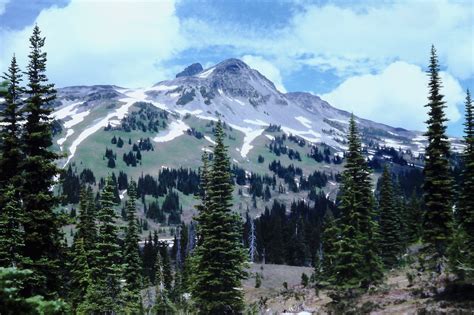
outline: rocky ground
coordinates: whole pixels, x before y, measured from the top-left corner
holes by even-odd
[[[340,303],[335,303],[333,292],[322,289],[317,292],[311,285],[304,287],[301,283],[301,276],[303,272],[310,276],[313,268],[272,265],[263,265],[255,264],[251,266],[250,271],[252,275],[245,283],[244,287],[246,295],[247,303],[253,305],[253,310],[260,314],[474,314],[474,285],[457,282],[453,284],[452,278],[444,274],[434,276],[427,273],[419,272],[417,263],[412,263],[407,266],[387,273],[384,283],[371,288],[366,292],[350,298],[343,298]],[[256,273],[260,273],[261,279],[261,286],[255,289]],[[282,285],[286,282],[287,286]]]

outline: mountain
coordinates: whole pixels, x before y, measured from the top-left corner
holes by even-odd
[[[148,88],[132,89],[110,85],[76,86],[59,89],[53,115],[56,122],[55,149],[64,153],[66,157],[60,162],[63,167],[74,166],[73,170],[78,174],[90,168],[98,179],[113,173],[123,172],[130,178],[137,179],[147,174],[155,176],[164,168],[184,168],[197,169],[201,163],[201,154],[213,144],[213,125],[219,119],[224,120],[232,162],[235,167],[246,172],[246,182],[236,189],[237,207],[243,211],[248,208],[256,215],[272,200],[252,200],[255,193],[249,180],[252,173],[261,176],[277,176],[277,180],[285,189],[278,191],[273,187],[272,196],[290,202],[295,198],[306,198],[311,187],[306,187],[303,181],[316,171],[327,176],[327,181],[317,188],[331,198],[335,197],[338,187],[336,174],[342,170],[341,159],[346,146],[345,138],[350,113],[336,108],[315,95],[302,92],[280,93],[270,80],[238,59],[229,59],[203,70],[200,64],[190,65],[173,79],[159,82]],[[388,161],[402,168],[422,168],[424,138],[420,132],[393,127],[356,117],[368,159],[375,170]],[[192,197],[180,196],[185,209],[183,219],[190,219],[195,201]],[[453,149],[461,149],[461,143],[456,139],[452,139]],[[140,150],[140,159],[135,158]]]
[[[112,124],[124,117],[134,102],[148,102],[159,108],[181,116],[188,114],[203,120],[213,120],[220,118],[246,135],[244,145],[249,146],[255,138],[261,135],[268,125],[280,125],[284,133],[296,135],[310,142],[317,143],[325,143],[339,150],[345,149],[344,140],[349,113],[335,108],[318,97],[309,93],[295,92],[283,94],[279,92],[271,81],[238,59],[229,59],[203,71],[201,64],[193,64],[177,75],[175,79],[160,82],[149,88],[143,89],[128,89],[112,86],[68,87],[59,90],[58,105],[60,115],[54,114],[60,120],[71,119],[70,123],[65,125],[72,127],[74,122],[87,117],[91,111],[96,111],[103,107],[110,110],[106,116]],[[365,136],[365,141],[373,140],[397,148],[411,149],[417,152],[422,150],[421,133],[391,127],[364,119],[358,118],[358,123]],[[124,104],[114,113],[112,109],[120,103]],[[248,150],[242,150],[242,157],[246,157]],[[183,120],[177,117],[178,122]],[[101,124],[107,123],[104,119]]]

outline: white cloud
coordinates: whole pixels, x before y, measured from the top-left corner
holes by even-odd
[[[53,7],[42,11],[35,21],[40,27],[43,35],[47,37],[45,48],[48,54],[48,72],[51,80],[61,86],[76,84],[95,84],[102,83],[132,86],[147,84],[167,78],[169,74],[164,72],[163,61],[169,59],[184,46],[185,42],[180,33],[180,23],[175,14],[175,2],[171,0],[141,1],[137,2],[127,1],[100,1],[73,0],[69,5],[63,8]],[[9,60],[12,54],[16,53],[22,66],[26,66],[26,59],[29,44],[28,39],[31,34],[32,25],[20,31],[0,30],[0,39],[2,46],[0,53],[0,69],[6,69],[6,65],[1,62]]]
[[[286,90],[284,86],[282,81],[282,77],[279,69],[273,64],[267,60],[259,56],[248,55],[244,55],[241,59],[246,63],[252,68],[258,71],[275,84],[276,88],[281,92],[286,93]]]
[[[10,1],[11,0],[0,0],[0,16],[5,12],[5,8],[6,6]]]
[[[320,95],[323,99],[335,106],[353,112],[358,116],[394,126],[417,130],[425,130],[424,122],[427,118],[427,109],[423,106],[427,103],[428,87],[428,76],[419,66],[399,61],[391,64],[380,73],[356,76],[349,78],[328,94]],[[447,107],[446,112],[447,117],[452,122],[456,122],[461,117],[458,107],[464,101],[464,92],[459,83],[454,77],[445,72],[441,72],[442,88]]]
[[[394,61],[401,60],[420,65],[426,65],[431,44],[435,45],[438,49],[442,63],[446,64],[450,72],[462,79],[474,75],[473,54],[473,41],[474,13],[472,1],[437,1],[401,1],[388,4],[368,7],[364,10],[331,5],[311,7],[302,14],[295,16],[290,27],[286,30],[287,40],[294,49],[289,50],[295,54],[312,53],[316,59],[322,59],[339,71],[356,70],[352,73],[363,73],[360,68],[368,67],[379,70]]]
[[[406,1],[380,2],[338,6],[331,3],[323,5],[311,5],[291,18],[289,24],[281,28],[269,29],[247,28],[242,33],[242,26],[228,23],[227,21],[204,21],[197,18],[184,21],[183,26],[190,42],[197,46],[206,46],[210,44],[230,46],[245,53],[251,52],[272,61],[278,60],[279,68],[289,73],[302,65],[314,66],[323,70],[333,69],[341,76],[367,73],[371,71],[379,71],[395,61],[402,60],[422,66],[427,65],[431,43],[437,47],[442,65],[447,65],[448,71],[460,79],[464,79],[474,75],[474,64],[472,58],[474,54],[474,10],[472,1],[460,1],[438,0],[436,1]]]

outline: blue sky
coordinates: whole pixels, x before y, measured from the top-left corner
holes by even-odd
[[[0,0],[0,71],[4,72],[12,55],[16,53],[21,65],[25,66],[28,49],[28,39],[34,23],[38,24],[47,38],[46,47],[49,56],[48,75],[57,86],[104,84],[113,84],[130,87],[149,86],[156,82],[170,78],[188,64],[199,61],[205,67],[231,57],[240,58],[272,80],[281,92],[306,91],[319,95],[337,107],[351,111],[360,116],[395,126],[421,130],[424,128],[427,79],[425,73],[431,43],[435,44],[438,50],[446,99],[450,135],[462,135],[463,100],[466,88],[474,89],[474,2],[469,0],[361,1],[291,1],[223,0],[218,1],[188,0],[135,1],[123,0]]]

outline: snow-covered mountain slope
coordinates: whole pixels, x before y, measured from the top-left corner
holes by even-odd
[[[61,149],[69,154],[67,163],[73,158],[76,151],[86,139],[96,132],[109,125],[117,125],[129,112],[135,102],[147,102],[159,109],[171,113],[171,121],[168,125],[168,130],[152,137],[157,143],[171,141],[186,131],[187,125],[181,120],[185,116],[191,116],[203,120],[214,120],[221,119],[233,128],[244,135],[239,150],[241,159],[245,159],[254,146],[256,139],[263,136],[265,129],[271,125],[279,125],[284,133],[298,136],[311,143],[324,143],[339,151],[345,150],[345,136],[350,113],[337,109],[318,97],[309,93],[295,92],[283,94],[278,91],[270,80],[238,59],[229,59],[205,70],[200,64],[194,64],[187,68],[173,79],[160,82],[149,88],[131,89],[105,85],[68,87],[59,90],[57,106],[53,116],[62,122],[63,130],[57,143]],[[425,141],[420,132],[396,128],[357,117],[358,125],[365,143],[373,142],[414,152],[422,152]],[[462,148],[455,138],[453,148],[458,149]]]

